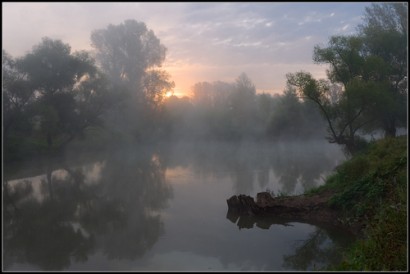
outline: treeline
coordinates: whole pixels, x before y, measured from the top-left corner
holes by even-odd
[[[110,25],[104,29],[92,31],[91,39],[94,49],[92,53],[83,51],[71,52],[71,47],[60,40],[54,40],[46,37],[28,53],[21,57],[13,58],[4,49],[2,62],[3,78],[3,136],[5,161],[19,160],[28,156],[60,151],[73,141],[83,139],[90,136],[99,139],[103,137],[107,140],[120,143],[127,139],[136,139],[149,138],[154,135],[157,128],[160,110],[164,94],[175,86],[166,72],[159,68],[165,59],[166,49],[152,31],[147,29],[144,23],[128,20],[116,26]]]
[[[288,84],[283,95],[257,94],[252,81],[243,72],[234,83],[216,82],[210,83],[204,82],[198,83],[192,88],[192,98],[164,97],[174,86],[168,73],[161,68],[166,56],[166,48],[145,24],[134,20],[127,20],[123,23],[96,30],[91,33],[93,52],[71,52],[70,45],[46,37],[24,56],[15,58],[3,50],[2,70],[3,74],[3,144],[5,161],[18,160],[33,155],[59,151],[74,141],[85,139],[83,146],[94,146],[98,143],[155,142],[162,140],[188,139],[247,140],[273,140],[325,136],[324,127],[330,142],[342,145],[351,153],[358,151],[364,142],[362,136],[375,131],[384,131],[386,136],[395,136],[397,128],[407,126],[407,3],[381,3],[367,8],[364,21],[357,35],[331,37],[327,47],[315,46],[313,59],[317,63],[329,65],[328,79],[315,80],[309,73],[303,72],[288,74]]]
[[[69,44],[46,37],[28,53],[16,59],[3,50],[3,120],[4,154],[6,162],[23,159],[29,156],[47,154],[61,151],[73,142],[88,148],[99,144],[103,146],[133,142],[150,143],[165,140],[194,140],[213,139],[230,141],[290,138],[305,138],[321,135],[320,130],[324,125],[315,107],[310,102],[303,102],[297,98],[295,89],[289,87],[283,95],[256,94],[255,86],[243,72],[234,83],[217,82],[213,83],[197,83],[193,88],[192,98],[165,98],[165,94],[173,89],[174,85],[166,71],[159,69],[166,57],[166,49],[152,31],[147,29],[145,24],[132,20],[128,20],[121,24],[93,31],[91,37],[94,52],[77,51],[73,53]]]
[[[212,83],[206,82],[200,82],[193,85],[191,98],[186,97],[182,98],[172,96],[165,101],[165,129],[170,137],[174,139],[186,139],[190,140],[213,139],[227,141],[254,140],[272,140],[322,138],[325,131],[325,124],[317,108],[310,102],[300,100],[294,88],[288,87],[282,95],[256,94],[256,89],[250,78],[244,72],[232,83],[217,81]]]

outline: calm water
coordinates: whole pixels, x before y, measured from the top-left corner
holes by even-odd
[[[131,147],[80,157],[71,152],[62,160],[36,161],[28,165],[13,168],[13,172],[5,170],[4,181],[3,232],[4,270],[48,270],[87,271],[96,270],[122,271],[143,270],[168,271],[187,270],[197,271],[230,270],[314,270],[341,259],[340,252],[351,241],[351,237],[342,231],[324,226],[315,226],[305,223],[282,223],[272,218],[265,219],[245,218],[238,220],[227,215],[226,199],[235,194],[246,194],[254,196],[259,192],[268,190],[276,193],[299,194],[312,187],[323,183],[323,178],[345,159],[339,147],[322,142],[307,141],[303,143],[257,144],[252,143],[234,144],[182,144],[152,148]]]

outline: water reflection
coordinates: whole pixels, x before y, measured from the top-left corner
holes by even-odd
[[[342,229],[328,224],[315,222],[314,224],[314,231],[309,235],[307,239],[297,241],[293,246],[294,251],[292,255],[283,255],[283,267],[286,269],[308,271],[325,269],[328,265],[335,265],[341,262],[341,252],[351,244],[354,238],[352,234]],[[264,215],[259,216],[247,215],[239,215],[238,213],[228,210],[226,218],[237,225],[239,229],[270,229],[273,225],[289,226],[293,226],[298,223],[298,220],[293,220]]]
[[[272,226],[270,225],[275,225],[292,226],[289,221],[281,218],[276,218],[273,216],[264,216],[244,215],[240,215],[236,212],[229,210],[228,210],[226,218],[238,226],[239,229],[249,229],[254,228],[254,225],[259,228],[264,229],[268,229]]]
[[[45,270],[60,270],[68,268],[72,262],[86,261],[88,256],[100,249],[109,259],[134,259],[141,256],[151,248],[163,231],[163,223],[157,210],[165,207],[172,194],[170,186],[165,183],[165,169],[159,157],[148,151],[137,151],[134,157],[122,157],[126,154],[119,152],[110,154],[101,167],[100,176],[93,176],[99,180],[91,185],[83,167],[64,167],[57,170],[50,162],[40,183],[40,197],[36,197],[32,180],[3,182],[4,204],[4,261],[6,270],[14,264],[25,263],[36,265]]]
[[[92,251],[93,243],[93,238],[85,236],[71,225],[74,219],[76,204],[75,197],[60,195],[63,193],[57,184],[53,186],[56,191],[56,195],[52,195],[53,191],[47,188],[50,198],[40,201],[34,197],[31,182],[27,181],[23,181],[12,188],[8,184],[4,185],[4,195],[11,198],[4,201],[5,209],[3,228],[4,242],[4,265],[6,270],[15,263],[28,263],[40,266],[41,269],[48,270],[54,270],[66,268],[70,265],[71,259],[78,261],[83,261],[87,259],[87,254]]]
[[[352,236],[344,232],[340,231],[335,232],[331,230],[327,230],[316,227],[315,231],[310,234],[308,239],[302,241],[296,245],[294,254],[290,255],[284,256],[284,267],[291,269],[308,271],[317,270],[323,270],[329,265],[335,265],[341,262],[341,252],[352,243]]]
[[[305,267],[296,258],[307,249],[289,245],[296,238],[304,239],[316,227],[305,224],[296,225],[288,220],[244,218],[236,216],[227,216],[236,226],[225,221],[226,199],[234,194],[247,194],[253,196],[258,192],[269,189],[291,193],[315,185],[322,175],[333,168],[340,156],[335,149],[324,145],[303,144],[298,146],[274,144],[225,144],[221,143],[199,144],[184,144],[173,146],[168,144],[158,148],[121,148],[84,159],[71,158],[66,161],[50,161],[43,166],[40,173],[33,172],[20,178],[33,176],[27,179],[3,181],[4,243],[5,270],[37,269],[44,270],[131,270],[136,269],[161,270],[161,260],[173,270],[183,269],[196,270],[200,267],[205,270],[279,270],[283,268],[298,269]],[[284,265],[283,253],[289,257]],[[328,229],[320,228],[329,233]]]
[[[299,194],[323,182],[323,178],[337,165],[344,160],[345,156],[339,147],[320,141],[312,141],[304,143],[244,143],[233,144],[229,143],[222,143],[188,144],[184,143],[165,147],[164,153],[168,168],[180,167],[190,167],[199,176],[211,176],[217,178],[229,174],[234,183],[232,194],[244,194],[248,195],[269,189],[277,192],[282,192],[290,195]]]

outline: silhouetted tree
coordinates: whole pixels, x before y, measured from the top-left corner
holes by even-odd
[[[3,69],[5,77],[5,85],[3,91],[5,102],[4,114],[6,118],[6,147],[9,148],[16,140],[9,139],[10,135],[10,129],[13,128],[13,135],[19,137],[24,140],[16,141],[22,144],[27,143],[30,138],[46,143],[48,147],[61,147],[77,137],[81,136],[86,128],[99,123],[99,117],[109,103],[107,99],[108,92],[102,76],[95,67],[93,59],[86,52],[76,52],[72,54],[70,46],[59,40],[55,40],[45,37],[40,44],[34,46],[32,51],[20,58],[14,59],[3,52]]]
[[[366,132],[382,128],[387,136],[395,136],[397,126],[406,126],[407,71],[407,4],[401,3],[385,3],[383,4],[374,4],[370,7],[366,8],[365,23],[359,26],[360,34],[352,36],[334,36],[330,38],[328,47],[322,48],[315,45],[313,58],[316,63],[325,63],[330,65],[328,76],[330,83],[323,80],[318,81],[313,79],[309,74],[304,73],[288,74],[288,83],[297,86],[302,95],[316,103],[328,122],[329,141],[345,145],[350,152],[356,151],[362,142],[358,132]],[[336,84],[341,84],[341,91],[336,101],[331,89]]]
[[[109,126],[121,132],[125,132],[138,139],[144,138],[156,130],[155,123],[155,112],[158,106],[162,101],[163,95],[174,87],[174,83],[170,81],[168,73],[159,69],[165,59],[166,49],[160,42],[152,30],[148,30],[144,23],[133,20],[127,20],[118,25],[109,25],[104,29],[94,30],[91,35],[92,45],[95,49],[96,53],[96,58],[111,84],[113,89],[123,97],[122,103],[105,118]]]
[[[365,8],[364,23],[359,25],[359,32],[363,40],[365,54],[372,58],[372,62],[366,67],[367,73],[364,77],[371,80],[381,82],[383,89],[378,96],[377,104],[372,114],[376,117],[386,136],[395,136],[397,127],[407,127],[407,68],[408,36],[407,32],[408,12],[408,8],[407,3],[378,3]]]
[[[328,128],[328,134],[327,138],[330,143],[337,143],[346,147],[348,152],[353,153],[359,149],[361,139],[356,132],[374,119],[370,118],[366,121],[365,111],[368,110],[372,103],[369,93],[372,88],[378,88],[372,83],[364,83],[359,80],[353,80],[347,83],[342,97],[336,102],[331,101],[329,82],[325,80],[315,80],[309,73],[301,72],[294,74],[287,74],[288,83],[297,87],[300,95],[304,98],[310,100],[316,103],[327,122]]]
[[[10,129],[14,127],[15,131],[20,127],[21,128],[22,122],[26,122],[26,129],[30,130],[28,119],[24,119],[23,116],[27,116],[30,105],[35,98],[34,94],[34,90],[30,88],[27,76],[18,69],[16,64],[16,60],[5,51],[3,49],[2,54],[3,90],[2,88],[3,110],[3,126],[4,131],[3,133],[5,138],[9,137]]]
[[[253,130],[253,122],[255,113],[256,103],[256,90],[254,85],[249,77],[245,73],[241,73],[238,77],[235,82],[235,86],[234,91],[230,94],[229,101],[229,108],[232,114],[232,126],[236,132],[236,134],[242,137],[250,131],[251,133]]]

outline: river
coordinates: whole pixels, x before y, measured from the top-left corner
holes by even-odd
[[[4,171],[3,184],[3,255],[4,271],[39,271],[48,270],[81,271],[250,271],[317,270],[340,260],[342,252],[352,240],[351,235],[335,228],[316,226],[306,223],[285,223],[270,219],[258,219],[250,218],[238,220],[227,215],[227,199],[233,195],[246,194],[255,197],[258,192],[269,191],[275,195],[300,194],[313,187],[324,183],[324,178],[332,172],[336,166],[346,159],[339,146],[321,141],[260,143],[232,143],[208,142],[168,144],[157,146],[136,146],[111,149],[97,153],[67,153],[63,158],[29,162]]]

